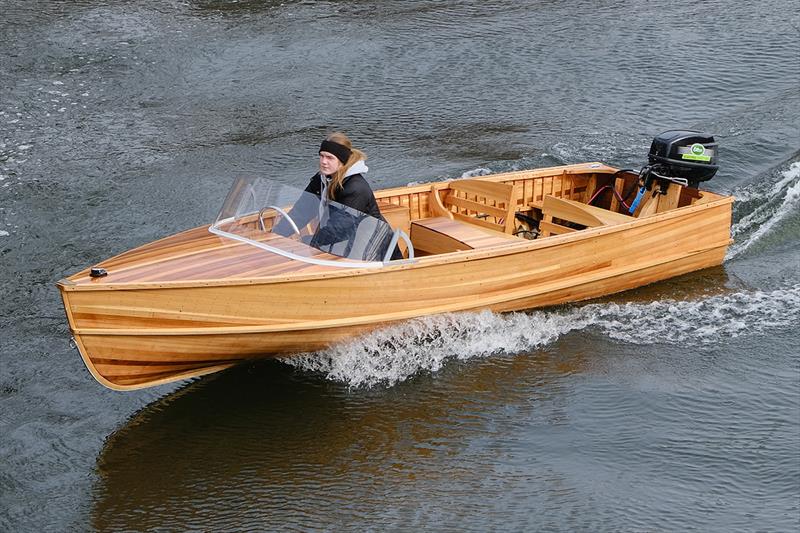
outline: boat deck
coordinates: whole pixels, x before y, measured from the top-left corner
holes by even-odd
[[[218,236],[209,232],[208,226],[202,226],[139,247],[94,265],[107,270],[107,276],[96,278],[89,277],[89,268],[72,276],[67,280],[78,285],[101,285],[116,284],[261,278],[287,274],[321,272],[335,270],[335,267],[312,264],[290,259],[235,240]],[[312,248],[300,242],[273,234],[265,234],[259,240],[266,243],[278,243],[282,249],[307,257],[332,261],[344,261],[344,259]]]

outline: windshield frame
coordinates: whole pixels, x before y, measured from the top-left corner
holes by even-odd
[[[289,213],[301,200],[305,200],[307,205],[313,200],[318,205],[322,202],[319,197],[301,189],[259,176],[240,177],[235,178],[216,220],[209,227],[209,232],[219,236],[247,244],[288,259],[316,265],[343,268],[366,268],[371,269],[414,261],[412,250],[408,259],[390,260],[391,252],[399,239],[405,240],[410,250],[414,249],[407,235],[399,229],[395,230],[384,221],[333,201],[325,200],[324,204],[330,213],[337,212],[347,213],[345,220],[355,219],[354,226],[344,228],[349,232],[351,241],[363,245],[370,245],[371,238],[389,242],[387,250],[381,260],[366,260],[340,255],[332,250],[326,250],[303,240],[293,239],[290,243],[282,240],[292,237],[271,230],[280,224],[279,220],[285,220],[296,234],[301,232],[286,211],[288,199],[296,198],[289,208]],[[257,222],[263,232],[273,235],[267,242],[247,237],[253,232],[252,227],[244,231],[245,224],[253,226]],[[266,210],[275,211],[282,216],[273,214],[274,221],[270,229],[266,229],[262,215]],[[326,228],[323,215],[323,223],[319,225],[319,218],[302,226],[316,228],[310,233]],[[278,245],[284,242],[290,245],[295,250],[303,250],[304,245],[308,247],[308,256]],[[338,257],[335,259],[319,258],[320,252]],[[361,236],[360,228],[365,228],[366,237]],[[353,244],[347,246],[346,251],[352,250]]]

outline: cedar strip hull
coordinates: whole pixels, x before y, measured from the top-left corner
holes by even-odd
[[[621,225],[601,227],[533,241],[520,241],[488,249],[464,251],[421,258],[414,263],[376,269],[309,271],[251,279],[230,279],[193,283],[110,284],[105,286],[59,282],[70,325],[82,356],[92,375],[107,387],[119,390],[137,389],[217,371],[247,359],[271,357],[321,349],[389,323],[437,313],[484,309],[511,311],[583,300],[623,291],[685,273],[721,264],[730,243],[731,198],[722,198],[700,205],[690,206]]]

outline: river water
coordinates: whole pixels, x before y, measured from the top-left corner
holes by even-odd
[[[0,315],[0,531],[239,530],[795,531],[800,525],[800,98],[800,16],[794,1],[480,1],[366,0],[306,1],[208,0],[30,1],[0,0]],[[673,127],[712,131],[721,145],[721,171],[705,187],[735,196],[733,246],[724,265],[597,301],[525,313],[448,315],[413,321],[290,363],[262,362],[187,383],[128,393],[107,391],[93,380],[68,342],[70,336],[54,281],[105,258],[167,234],[213,220],[234,171],[254,171],[301,187],[314,171],[319,140],[331,130],[345,130],[368,154],[374,188],[426,180],[597,160],[624,167],[641,167],[653,135]]]

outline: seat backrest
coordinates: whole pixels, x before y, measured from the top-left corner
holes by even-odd
[[[435,185],[432,189],[432,196],[435,204],[446,212],[437,214],[509,234],[513,233],[515,228],[514,213],[516,205],[514,197],[514,188],[512,184],[500,183],[478,180],[462,179],[451,181],[443,199],[439,195]]]

